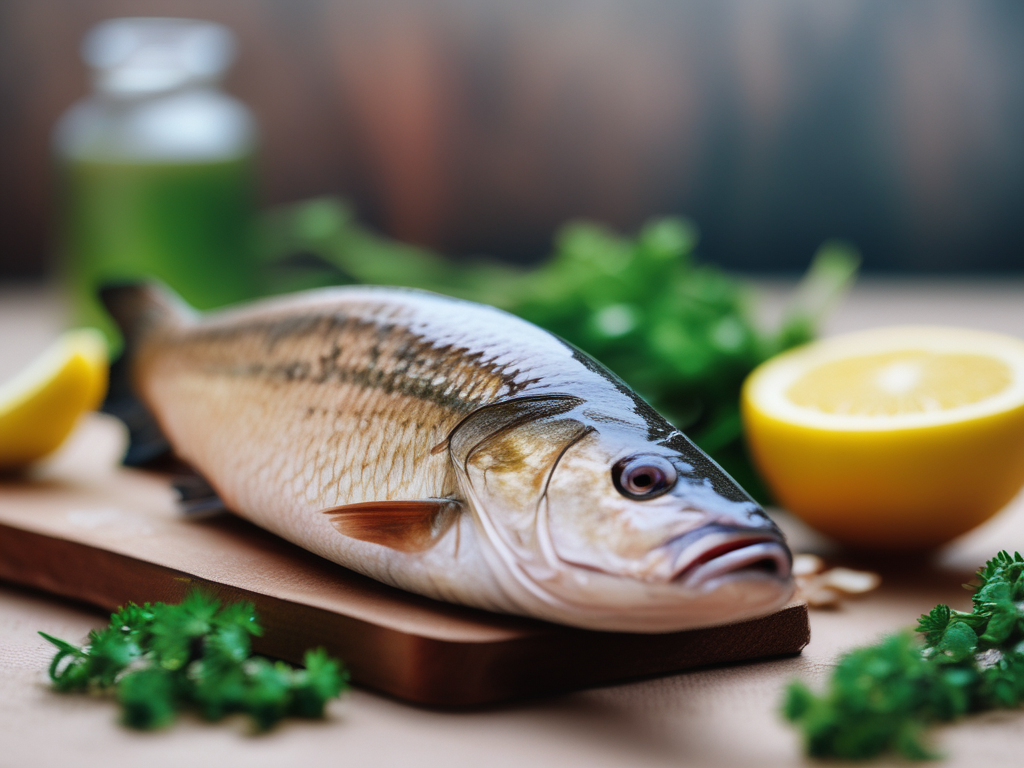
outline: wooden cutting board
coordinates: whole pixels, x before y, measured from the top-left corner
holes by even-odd
[[[446,604],[393,589],[316,556],[227,513],[201,521],[182,518],[166,476],[114,467],[120,439],[118,429],[96,417],[83,427],[62,453],[27,479],[0,479],[0,578],[70,597],[110,610],[127,602],[179,601],[193,586],[201,586],[226,599],[245,599],[254,602],[266,630],[255,650],[298,663],[307,648],[321,646],[345,660],[356,683],[419,704],[460,707],[591,686],[710,665],[797,654],[810,641],[806,605],[793,604],[770,616],[726,626],[659,635],[594,632]]]

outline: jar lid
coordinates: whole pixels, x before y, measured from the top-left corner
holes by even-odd
[[[217,81],[231,63],[235,50],[234,36],[226,27],[209,21],[173,18],[138,17],[109,19],[93,27],[83,42],[82,57],[93,71],[95,87],[102,92],[119,95],[143,95],[172,90],[199,83]]]

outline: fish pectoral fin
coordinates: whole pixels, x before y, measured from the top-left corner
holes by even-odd
[[[429,549],[439,541],[454,523],[463,508],[460,502],[450,499],[423,499],[419,500],[391,500],[364,502],[339,506],[323,510],[336,530],[346,536],[404,552],[420,552]]]
[[[182,514],[190,519],[200,519],[226,512],[228,509],[216,491],[205,478],[197,473],[180,475],[172,479],[171,485],[178,495],[177,505]]]

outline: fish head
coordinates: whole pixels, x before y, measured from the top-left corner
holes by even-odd
[[[492,566],[510,597],[527,613],[595,629],[623,631],[664,632],[732,622],[771,612],[792,597],[791,556],[781,532],[755,501],[701,450],[675,429],[652,440],[649,433],[624,424],[591,418],[566,404],[526,404],[533,413],[505,419],[503,425],[469,437],[461,450],[461,472]]]

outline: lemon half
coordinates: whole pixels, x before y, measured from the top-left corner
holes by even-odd
[[[742,407],[747,438],[754,462],[780,503],[817,529],[850,545],[875,549],[908,550],[935,547],[978,525],[1007,504],[1024,484],[1024,341],[998,334],[954,328],[918,326],[880,329],[825,339],[774,357],[754,371],[743,386]]]
[[[83,413],[99,406],[106,392],[108,376],[108,354],[106,341],[101,333],[93,329],[80,329],[65,333],[27,367],[12,379],[0,385],[0,471],[21,468],[51,453],[66,439]]]

